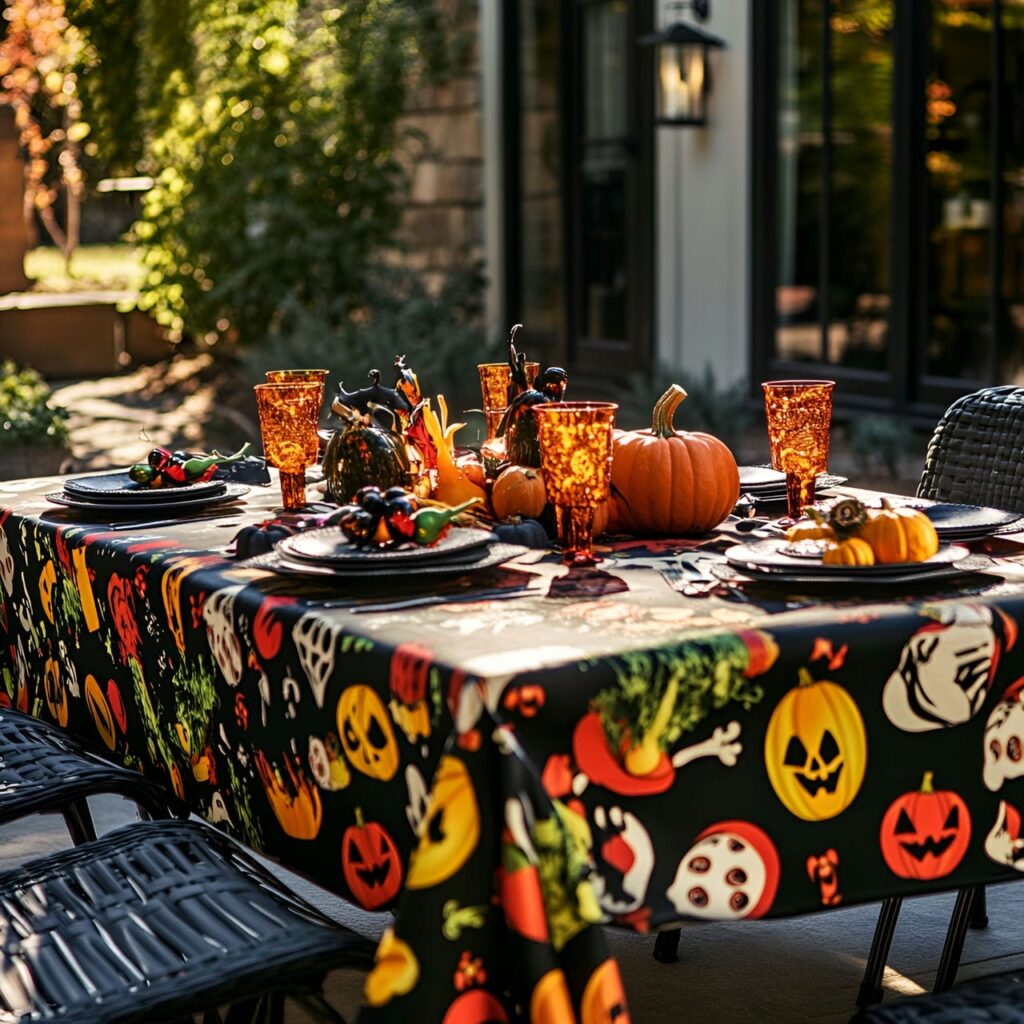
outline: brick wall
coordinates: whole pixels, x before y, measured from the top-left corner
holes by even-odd
[[[465,43],[465,56],[450,78],[437,85],[421,86],[413,90],[400,125],[415,134],[410,146],[411,193],[404,212],[401,239],[407,250],[397,258],[405,265],[417,270],[431,287],[438,285],[448,270],[484,259],[482,102],[477,34],[477,0],[436,0],[443,16],[454,26],[453,42]]]

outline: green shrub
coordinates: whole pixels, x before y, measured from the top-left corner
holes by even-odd
[[[443,393],[453,413],[462,419],[462,410],[481,404],[476,363],[503,357],[488,350],[480,323],[481,274],[476,267],[450,274],[437,295],[429,294],[418,275],[405,269],[371,266],[366,281],[365,306],[352,315],[341,299],[320,308],[305,308],[296,302],[282,322],[262,343],[245,350],[240,359],[251,383],[262,380],[266,369],[297,367],[323,367],[330,370],[327,392],[333,394],[339,381],[350,391],[367,386],[369,369],[380,369],[383,383],[391,386],[394,355],[405,355],[407,364],[417,372],[425,397]]]
[[[416,142],[398,126],[409,83],[434,67],[443,35],[432,0],[190,0],[191,62],[177,77],[179,94],[168,127],[153,139],[148,154],[157,176],[134,234],[145,246],[148,272],[140,303],[177,337],[187,333],[212,345],[224,339],[245,347],[272,337],[296,338],[314,322],[344,332],[343,317],[368,305],[366,274],[373,257],[391,242],[402,213],[398,198],[406,181],[401,149]]]
[[[922,448],[919,438],[900,421],[889,416],[865,414],[852,421],[848,434],[849,445],[864,472],[882,468],[894,479],[900,474],[900,461],[903,456],[913,454],[919,456]]]
[[[12,361],[5,361],[0,366],[0,447],[33,445],[46,446],[65,446],[69,439],[67,410],[48,404],[51,393],[50,388],[35,370],[18,368]]]
[[[752,424],[751,407],[747,386],[743,381],[725,388],[719,388],[711,367],[707,365],[702,378],[661,367],[653,372],[637,372],[628,377],[626,389],[619,400],[620,407],[616,424],[626,429],[650,428],[652,411],[655,403],[673,383],[680,384],[689,395],[676,414],[676,429],[708,432],[719,438],[737,455],[744,435]]]

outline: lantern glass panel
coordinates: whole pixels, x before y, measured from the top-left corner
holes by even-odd
[[[659,119],[668,121],[703,122],[705,118],[705,47],[702,43],[666,44],[659,46],[658,87]]]

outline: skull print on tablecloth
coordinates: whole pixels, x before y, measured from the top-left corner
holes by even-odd
[[[935,610],[936,620],[918,629],[904,645],[898,667],[890,676],[883,692],[883,707],[890,721],[903,731],[918,732],[960,725],[970,720],[981,708],[990,688],[1002,653],[1012,648],[1016,639],[1016,625],[999,611],[984,606],[962,605]]]
[[[326,690],[334,668],[337,644],[344,631],[341,623],[328,619],[321,613],[306,613],[293,626],[292,636],[298,655],[300,664],[308,680],[318,707],[323,707]]]
[[[238,632],[234,607],[237,596],[244,586],[236,585],[221,589],[208,596],[204,604],[202,613],[206,628],[208,641],[215,660],[228,684],[233,687],[238,685],[241,679],[243,667],[243,656],[241,643]]]
[[[996,820],[985,841],[984,848],[987,856],[997,863],[1009,866],[1018,871],[1024,871],[1024,839],[1021,835],[1021,815],[1017,809],[1005,801],[1000,801]]]
[[[667,897],[682,916],[724,920],[759,917],[767,913],[773,903],[780,879],[780,861],[774,843],[760,827],[746,821],[725,821],[711,826],[698,835],[694,843],[681,860],[673,884],[667,891]]]

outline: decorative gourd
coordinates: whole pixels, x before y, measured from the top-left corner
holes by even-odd
[[[860,712],[847,691],[836,683],[826,680],[815,681],[805,667],[799,670],[799,685],[785,694],[776,706],[766,729],[764,755],[768,775],[775,793],[791,813],[804,820],[819,821],[834,817],[846,809],[858,794],[865,774],[867,755],[866,733]]]
[[[931,521],[923,512],[908,508],[893,508],[886,499],[882,499],[882,509],[874,513],[860,530],[859,536],[870,544],[874,552],[876,561],[883,564],[924,561],[936,554],[939,548],[939,538]]]
[[[924,772],[921,789],[902,794],[891,804],[882,820],[879,837],[882,854],[890,870],[899,877],[920,880],[934,880],[950,874],[961,862],[969,847],[971,835],[971,818],[965,801],[954,791],[933,789],[933,772]]]
[[[525,516],[533,518],[540,515],[547,501],[546,491],[541,470],[516,465],[512,465],[503,470],[493,485],[491,495],[492,507],[497,518],[503,520],[515,515]]]
[[[870,544],[858,537],[852,537],[835,543],[828,544],[822,556],[822,563],[831,565],[868,566],[875,564],[875,555]]]
[[[613,442],[612,493],[609,530],[642,534],[665,534],[681,536],[704,533],[719,524],[735,506],[740,491],[739,476],[735,459],[725,444],[713,436],[700,432],[677,432],[673,426],[673,415],[686,396],[685,390],[674,383],[654,406],[651,430],[618,432]]]
[[[837,535],[832,526],[811,509],[811,517],[797,523],[786,532],[786,538],[790,543],[794,543],[807,540],[837,540]]]
[[[431,407],[429,399],[425,399],[421,407],[423,420],[431,441],[436,448],[437,466],[437,482],[434,497],[450,505],[459,505],[476,498],[486,506],[487,496],[483,487],[473,482],[464,470],[459,467],[454,456],[453,436],[464,424],[447,424],[447,408],[443,396],[439,395],[437,401],[442,414],[440,419]]]
[[[335,433],[328,444],[323,457],[323,474],[326,485],[325,493],[328,500],[341,504],[348,504],[363,486],[373,485],[383,489],[408,483],[410,465],[401,435],[375,426],[366,425],[357,416]]]

